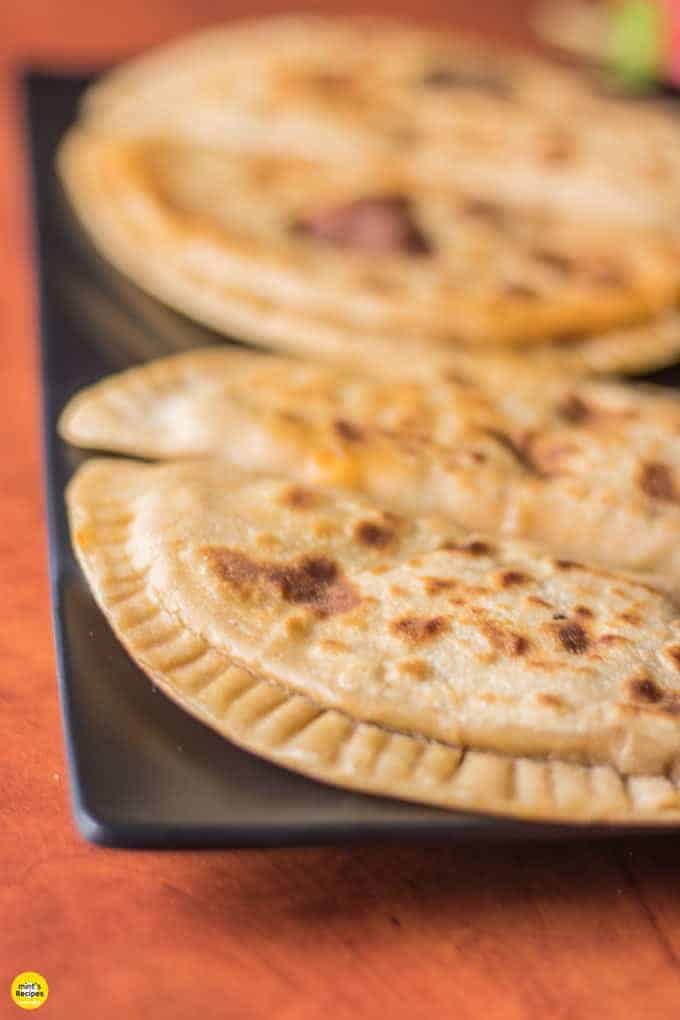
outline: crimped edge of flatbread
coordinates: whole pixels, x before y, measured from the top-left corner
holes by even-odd
[[[225,335],[296,356],[327,360],[386,377],[424,378],[465,369],[498,377],[529,369],[581,375],[650,370],[672,362],[680,352],[680,309],[674,307],[651,318],[648,323],[620,328],[566,342],[557,341],[523,350],[448,348],[409,342],[395,336],[365,335],[336,319],[297,313],[268,298],[234,287],[217,286],[176,266],[166,253],[173,250],[173,225],[158,218],[158,252],[165,251],[165,257],[156,257],[121,223],[120,210],[111,208],[95,168],[89,165],[87,133],[79,127],[68,132],[60,146],[57,165],[66,194],[96,248],[123,274],[161,302]]]
[[[187,627],[180,616],[163,608],[157,592],[149,592],[146,573],[135,568],[126,545],[133,516],[123,491],[102,497],[94,491],[99,461],[85,463],[68,486],[67,501],[75,552],[98,604],[131,657],[167,697],[231,742],[269,761],[338,787],[448,808],[538,820],[589,823],[667,824],[680,822],[680,776],[624,776],[609,765],[587,765],[555,759],[521,757],[455,746],[361,721],[246,670]]]

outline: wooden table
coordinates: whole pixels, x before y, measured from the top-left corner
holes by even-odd
[[[2,763],[0,898],[0,1017],[20,1015],[9,999],[10,981],[21,970],[38,970],[50,983],[50,995],[41,1016],[70,1020],[136,1018],[258,1020],[468,1018],[637,1018],[668,1020],[680,1016],[680,843],[672,838],[586,844],[256,852],[167,853],[107,851],[86,845],[73,829],[68,798],[48,609],[40,464],[31,245],[15,69],[21,62],[84,67],[132,52],[198,24],[254,9],[245,3],[189,0],[4,0],[0,5],[0,341],[3,351],[0,476],[2,497],[0,544]],[[397,7],[522,39],[528,3],[401,1]]]

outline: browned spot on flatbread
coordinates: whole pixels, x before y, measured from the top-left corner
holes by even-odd
[[[666,655],[670,660],[676,669],[680,671],[680,644],[675,644],[666,647],[664,650]]]
[[[424,588],[427,594],[432,596],[453,590],[457,586],[458,582],[452,578],[429,577],[423,577],[421,580]]]
[[[333,428],[336,434],[343,439],[350,442],[360,442],[364,437],[363,430],[354,424],[344,419],[336,419],[333,423]]]
[[[496,621],[485,619],[479,622],[479,628],[490,644],[493,650],[509,656],[519,656],[524,655],[530,650],[530,642],[526,637]]]
[[[507,569],[499,571],[493,578],[494,584],[501,588],[507,588],[528,583],[533,579],[527,574],[518,570]]]
[[[359,604],[361,600],[357,591],[343,576],[337,564],[325,556],[306,555],[293,562],[285,564],[259,562],[239,551],[221,547],[207,547],[204,551],[211,568],[220,580],[229,585],[241,595],[246,596],[252,590],[271,584],[277,589],[284,601],[306,607],[323,617],[347,612]]]
[[[537,606],[543,608],[552,609],[553,607],[551,603],[540,597],[533,595],[527,595],[524,599],[525,603],[532,606]]]
[[[598,286],[609,288],[621,288],[630,285],[630,274],[626,267],[614,258],[601,256],[593,256],[578,264],[587,280]]]
[[[538,299],[539,293],[537,289],[525,283],[517,281],[508,281],[502,285],[502,294],[507,297],[511,297],[523,300],[533,301]]]
[[[320,69],[310,73],[307,80],[312,89],[323,94],[329,94],[333,95],[346,90],[352,85],[352,77],[343,72]]]
[[[470,196],[463,199],[460,208],[463,215],[472,219],[479,220],[492,225],[500,225],[504,219],[505,213],[504,207],[498,202],[484,198]]]
[[[508,434],[500,430],[494,429],[482,429],[486,434],[495,441],[504,449],[514,457],[518,464],[531,473],[538,477],[542,477],[542,471],[539,465],[532,459],[530,446],[533,438],[530,434],[522,441],[518,441]]]
[[[296,614],[290,616],[285,623],[285,629],[289,639],[298,639],[306,635],[310,629],[310,621],[309,617]]]
[[[254,584],[260,579],[262,572],[262,565],[241,552],[225,548],[207,547],[204,551],[213,572],[222,580],[237,590],[241,591]]]
[[[626,610],[617,614],[618,619],[633,626],[638,626],[642,624],[643,620],[640,614],[633,610]]]
[[[542,266],[562,276],[573,276],[594,287],[620,288],[630,286],[630,272],[618,259],[602,255],[593,255],[575,258],[562,252],[557,252],[547,248],[534,248],[531,252],[531,257]]]
[[[483,541],[477,540],[462,543],[451,540],[447,540],[440,545],[439,549],[443,551],[463,553],[473,556],[489,556],[493,555],[494,551],[493,547],[488,543]]]
[[[611,287],[618,288],[626,286],[630,283],[630,276],[625,266],[615,259],[603,256],[593,256],[576,259],[564,253],[541,247],[537,247],[531,250],[531,257],[537,262],[554,273],[564,277],[577,277],[581,280],[598,287]]]
[[[583,334],[575,331],[565,330],[565,331],[557,333],[552,337],[552,343],[561,347],[577,346],[583,343],[584,338]]]
[[[267,550],[268,552],[280,548],[281,544],[281,540],[277,536],[267,532],[260,532],[255,538],[255,543],[258,548]]]
[[[663,692],[652,678],[643,674],[629,679],[627,683],[627,690],[632,700],[654,705],[663,699]]]
[[[542,691],[536,694],[536,701],[543,706],[551,708],[559,709],[564,707],[564,700],[558,695],[550,692]]]
[[[405,149],[410,149],[422,142],[423,138],[423,133],[409,123],[403,123],[388,131],[391,140],[397,148]]]
[[[631,407],[614,408],[590,404],[577,394],[572,392],[566,395],[556,406],[555,410],[558,416],[571,424],[578,425],[602,425],[611,424],[617,427],[622,421],[633,420],[640,417],[640,413],[638,409]]]
[[[528,658],[527,665],[533,669],[539,669],[545,673],[557,672],[563,668],[562,664],[559,661],[539,656]]]
[[[354,529],[354,537],[357,542],[368,547],[380,549],[384,549],[395,541],[396,537],[394,530],[390,527],[381,524],[374,521],[365,520],[357,523]]]
[[[541,265],[560,275],[569,275],[573,273],[575,269],[574,259],[563,253],[540,247],[535,247],[531,252],[532,258]]]
[[[88,526],[84,526],[77,530],[74,536],[75,544],[84,550],[88,550],[94,541],[94,529]]]
[[[510,81],[506,76],[481,68],[466,68],[441,64],[430,67],[424,74],[421,81],[426,88],[434,90],[462,90],[485,93],[498,98],[510,99],[513,90]]]
[[[331,519],[326,517],[320,517],[312,522],[312,532],[315,537],[325,541],[331,538],[338,533],[339,529],[337,524]]]
[[[359,281],[359,286],[376,294],[385,295],[395,294],[400,290],[400,286],[398,282],[379,272],[379,266],[370,268],[362,272]]]
[[[664,502],[679,502],[680,498],[676,488],[672,470],[668,465],[662,462],[647,462],[642,464],[638,478],[638,482],[643,492],[651,498]]]
[[[391,622],[390,629],[394,635],[411,644],[421,644],[438,639],[448,630],[449,624],[447,618],[440,616],[427,618],[427,617],[403,616]]]
[[[647,179],[655,183],[668,180],[671,174],[671,167],[667,160],[660,158],[655,153],[646,163],[643,169],[643,173]]]
[[[443,381],[451,383],[454,385],[466,388],[470,387],[471,383],[470,379],[465,376],[457,370],[448,370],[443,373],[442,377]]]
[[[604,633],[595,640],[595,644],[598,645],[610,646],[618,644],[628,644],[630,643],[629,639],[622,635],[613,633]]]
[[[407,524],[407,520],[401,515],[392,511],[384,510],[380,513],[382,518],[385,523],[396,529],[402,528]]]
[[[564,649],[571,654],[582,654],[586,652],[590,644],[590,639],[581,625],[576,622],[572,621],[557,628],[557,636]]]
[[[304,424],[304,420],[302,416],[290,410],[284,409],[280,409],[275,412],[277,418],[295,426]]]
[[[278,587],[284,600],[294,603],[307,605],[323,616],[347,612],[359,603],[360,599],[358,593],[342,576],[336,563],[324,556],[304,556],[295,564],[267,568],[267,579]]]
[[[570,393],[557,405],[556,410],[558,416],[571,424],[577,425],[581,425],[589,422],[593,414],[592,409],[581,397],[574,393]]]
[[[625,694],[636,707],[652,710],[656,713],[674,716],[680,715],[680,695],[674,692],[666,690],[659,686],[654,679],[643,671],[624,681],[623,688]]]
[[[546,135],[542,141],[540,152],[546,165],[553,166],[563,166],[571,162],[575,154],[575,141],[573,136],[562,130],[556,130],[551,133]]]
[[[408,660],[403,660],[397,664],[397,668],[400,673],[413,678],[419,681],[425,680],[430,673],[430,667],[426,661],[418,659],[412,659]]]
[[[549,435],[543,435],[536,433],[526,433],[522,447],[526,461],[530,464],[534,472],[538,477],[551,478],[568,471],[570,460],[580,451],[577,444]]]
[[[595,614],[589,607],[582,605],[578,605],[574,607],[574,613],[577,615],[587,619],[593,618]]]
[[[295,509],[305,510],[313,508],[318,504],[318,495],[314,491],[298,485],[293,485],[285,490],[281,497],[280,501],[282,505]]]
[[[345,643],[336,639],[324,638],[319,643],[321,648],[333,654],[346,652],[351,650],[349,646]]]

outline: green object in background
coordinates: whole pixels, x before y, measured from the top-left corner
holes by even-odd
[[[609,42],[609,61],[614,71],[630,85],[641,87],[651,84],[663,76],[668,39],[667,12],[663,0],[627,0],[613,11]]]

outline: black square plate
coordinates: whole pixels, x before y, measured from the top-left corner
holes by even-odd
[[[87,79],[31,73],[24,81],[35,199],[36,237],[39,266],[45,447],[52,595],[58,667],[75,818],[83,836],[100,844],[124,847],[226,847],[343,844],[362,842],[426,842],[462,840],[525,839],[621,834],[622,828],[543,825],[448,812],[333,789],[269,764],[229,744],[157,693],[120,646],[92,598],[71,552],[63,499],[64,486],[82,456],[58,440],[54,423],[72,393],[109,373],[150,358],[224,340],[148,298],[96,255],[71,217],[54,175],[56,143],[73,119]],[[658,377],[677,383],[677,373]]]

